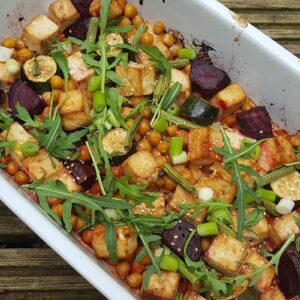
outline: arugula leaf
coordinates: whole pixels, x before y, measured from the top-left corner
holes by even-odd
[[[135,28],[133,25],[124,26],[120,25],[122,26],[112,26],[107,28],[106,31],[106,32],[111,33],[126,33],[130,31]]]
[[[112,0],[101,0],[100,15],[100,22],[99,26],[101,31],[101,33],[105,33],[104,32],[106,28],[107,23],[109,15],[109,8],[111,1]]]
[[[5,130],[9,128],[13,122],[13,121],[12,117],[8,114],[6,113],[4,109],[0,108],[0,128],[1,130]]]
[[[244,227],[247,228],[251,227],[257,224],[263,217],[265,210],[265,208],[260,206],[257,206],[250,214],[247,218],[245,222]]]
[[[115,83],[119,85],[120,86],[124,86],[124,83],[120,76],[115,72],[110,70],[107,70],[106,74],[106,78]]]
[[[74,37],[68,37],[68,41],[72,42],[74,44],[80,46],[80,50],[86,51],[86,53],[90,53],[94,52],[98,50],[98,48],[97,44],[88,40],[83,41]]]
[[[14,148],[16,144],[16,142],[14,141],[6,141],[0,140],[0,158],[3,154],[3,151],[7,154],[14,150]],[[4,166],[6,165],[4,164],[3,164]]]
[[[297,237],[297,239],[295,241],[297,251],[300,252],[300,237]]]
[[[143,33],[147,32],[148,28],[144,23],[142,23],[137,30],[134,36],[133,41],[132,43],[134,47],[137,47],[139,45],[141,37],[142,37]]]
[[[175,82],[166,92],[161,100],[161,107],[163,110],[167,110],[177,99],[182,89],[182,84],[178,82]]]
[[[117,233],[115,225],[111,223],[105,223],[106,230],[105,233],[105,240],[108,252],[109,252],[109,256],[110,255],[113,262],[117,262],[118,261],[117,256],[117,236],[116,238]]]
[[[67,82],[69,77],[69,70],[68,61],[64,54],[62,50],[58,50],[60,51],[53,51],[51,52],[51,56],[52,56],[60,68],[63,73],[65,84],[65,86],[67,86]]]
[[[120,93],[119,89],[115,88],[110,88],[108,94],[108,103],[110,107],[111,111],[115,118],[122,126],[122,127],[127,128],[127,127],[123,118],[122,119],[121,111],[119,105],[119,101],[118,101]]]
[[[124,176],[116,181],[115,187],[120,191],[120,194],[122,198],[128,197],[132,200],[137,203],[139,203],[146,202],[149,207],[153,208],[153,202],[157,199],[158,195],[157,193],[149,192],[142,192],[146,187],[147,186],[139,185],[130,185],[128,181],[128,177]]]

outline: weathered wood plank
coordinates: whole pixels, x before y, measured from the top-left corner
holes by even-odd
[[[4,216],[13,215],[13,214],[5,204],[0,200],[0,216]]]
[[[272,9],[283,10],[283,9],[294,10],[300,9],[300,1],[298,0],[220,0],[222,3],[231,9],[235,10],[239,10],[244,9],[242,10],[251,9],[264,9],[268,10]]]
[[[239,14],[243,17],[250,23],[254,24],[255,25],[292,25],[290,26],[299,25],[300,23],[300,14],[298,11],[288,12],[264,12],[266,11],[260,12],[247,12]]]
[[[300,28],[299,26],[289,27],[281,27],[277,28],[271,27],[273,28],[267,28],[263,26],[258,26],[257,28],[261,30],[270,37],[274,39],[287,40],[295,40],[295,41],[300,39]]]
[[[292,53],[297,56],[300,57],[300,44],[285,44],[284,42],[280,42],[281,45],[283,46]]]

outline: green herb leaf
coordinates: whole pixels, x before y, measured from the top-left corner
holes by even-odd
[[[65,84],[66,85],[69,78],[69,70],[68,61],[64,54],[62,50],[58,51],[52,51],[51,54],[54,59],[60,68],[63,73]]]
[[[178,82],[175,82],[166,92],[161,100],[161,109],[166,110],[176,101],[182,89],[182,84]]]
[[[135,28],[133,25],[124,26],[120,25],[122,26],[116,26],[108,27],[106,30],[106,32],[111,33],[126,33],[130,31]]]
[[[119,99],[120,92],[119,89],[115,88],[110,88],[108,94],[108,103],[113,114],[118,123],[122,125],[122,127],[127,128],[127,127],[123,118],[122,117],[118,99]]]
[[[105,31],[106,27],[110,12],[109,13],[109,8],[111,1],[112,0],[103,0],[101,1],[100,16],[100,24],[99,24],[101,32],[102,34]]]
[[[115,83],[119,85],[120,86],[124,86],[124,83],[120,76],[115,72],[110,70],[109,69],[106,73],[106,78]]]
[[[260,206],[257,206],[250,214],[246,219],[245,224],[244,223],[245,228],[248,228],[253,226],[259,223],[259,222],[263,217],[265,210],[265,208]]]
[[[72,230],[72,202],[68,201],[65,201],[63,204],[63,220],[66,227],[66,231],[69,232],[73,231]]]
[[[133,41],[132,43],[134,47],[136,47],[140,44],[140,40],[143,34],[143,33],[147,32],[148,28],[144,23],[142,23],[137,30],[134,36]]]
[[[300,237],[297,237],[295,241],[297,251],[300,252]]]
[[[116,234],[117,234],[115,225],[111,223],[105,223],[106,230],[105,233],[105,240],[107,248],[113,262],[117,262],[118,261],[117,256],[117,239]]]
[[[294,220],[297,225],[299,228],[300,230],[300,218],[299,217],[295,217],[294,215]]]
[[[37,117],[33,120],[26,109],[18,103],[17,104],[16,106],[17,114],[16,116],[21,120],[25,122],[24,125],[25,126],[30,126],[36,128],[40,127],[39,126],[39,123]]]
[[[13,121],[12,117],[8,114],[6,113],[4,109],[0,108],[0,128],[1,130],[5,130],[9,128],[13,122]]]

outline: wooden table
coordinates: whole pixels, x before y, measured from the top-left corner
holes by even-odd
[[[65,300],[104,299],[99,293],[50,249],[0,202],[0,300],[15,300],[22,299],[26,300],[37,299]],[[300,55],[300,0],[221,0],[224,4],[244,17],[299,57]]]

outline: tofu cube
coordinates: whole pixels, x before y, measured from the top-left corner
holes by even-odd
[[[26,46],[31,49],[39,53],[42,53],[49,40],[58,34],[59,30],[59,27],[45,15],[38,15],[31,20],[24,28],[22,38]]]
[[[242,134],[239,130],[235,129],[227,128],[229,129],[225,129],[225,133],[226,133],[230,141],[231,145],[234,149],[239,150],[241,146],[243,140],[246,139],[251,142],[255,143],[256,141],[256,140],[249,138]]]
[[[257,244],[261,242],[261,239],[265,239],[269,237],[269,227],[268,222],[266,216],[262,216],[264,217],[255,225],[250,227],[249,230],[244,230],[243,235],[246,239],[250,241],[252,245]],[[237,210],[233,210],[232,215],[233,225],[236,230],[237,227]],[[255,208],[247,208],[246,211],[246,215],[249,216],[254,209]]]
[[[138,246],[137,237],[136,239],[134,227],[131,225],[129,226],[121,226],[117,227],[117,238],[116,242],[117,252],[117,258],[122,259],[129,258],[136,250]],[[92,248],[94,249],[95,253],[98,258],[109,258],[110,256],[106,246],[105,235],[106,228],[102,225],[98,225],[93,232],[92,241]]]
[[[226,274],[233,274],[237,272],[243,260],[247,253],[248,248],[248,244],[242,242],[227,234],[223,232],[215,237],[205,254],[205,259],[207,263],[219,271]]]
[[[146,96],[154,93],[156,83],[155,76],[156,74],[154,66],[147,66],[140,64],[130,62],[127,67],[118,65],[116,68],[116,72],[120,77],[123,82],[124,86],[121,86],[120,89],[121,95],[126,97],[137,96]]]
[[[153,208],[149,207],[145,202],[143,202],[135,206],[133,209],[134,214],[141,215],[152,215],[152,216],[160,218],[164,214],[165,210],[165,201],[164,196],[161,192],[158,197],[153,203]]]
[[[171,200],[168,204],[168,208],[171,210],[175,210],[175,211],[179,212],[183,209],[179,205],[186,204],[195,204],[199,202],[197,195],[189,193],[189,192],[184,189],[179,185],[177,185],[176,189],[173,195]],[[208,208],[204,207],[199,211],[199,213],[195,218],[195,222],[200,223],[204,220],[206,213],[207,209]],[[194,211],[194,209],[189,209],[187,214],[186,215],[187,218],[192,220],[192,215]]]
[[[256,271],[255,270],[253,266],[253,265],[258,267],[259,269],[268,263],[268,260],[264,258],[264,257],[260,255],[254,250],[252,250],[247,256],[241,270],[243,274],[250,274]],[[276,275],[274,266],[272,266],[264,270],[260,279],[255,285],[256,289],[263,293],[269,290],[272,284],[273,280],[275,276]]]
[[[173,69],[171,71],[171,81],[170,86],[175,83],[178,82],[182,84],[182,88],[178,98],[176,102],[180,107],[189,96],[190,96],[191,92],[191,81],[188,74],[183,70]]]
[[[82,57],[82,53],[79,51],[67,57],[68,61],[69,71],[71,78],[77,82],[78,83],[85,81],[86,81],[92,76],[96,73],[95,72],[92,68],[89,68],[85,63]]]
[[[15,80],[16,78],[16,76],[8,72],[5,62],[0,62],[0,89],[5,90],[3,91],[8,92],[10,88],[10,87]]]
[[[183,300],[206,300],[206,299],[197,293],[193,291],[189,291],[185,293]]]
[[[33,180],[37,180],[43,177],[44,175],[46,180],[53,176],[55,174],[62,170],[64,168],[61,162],[55,158],[50,156],[44,149],[41,149],[37,155],[33,157],[29,157],[25,158],[22,162],[22,166]]]
[[[300,213],[299,210],[297,210],[293,212],[282,216],[274,221],[270,224],[270,237],[275,244],[278,245],[282,244],[290,235],[294,234],[298,236],[300,233],[299,227],[297,225],[294,219],[294,217],[300,217]]]
[[[80,15],[74,6],[71,0],[58,0],[50,4],[48,11],[49,14],[49,18],[55,22],[59,27],[61,32],[62,32],[70,25],[76,21],[80,18]]]
[[[157,274],[153,274],[150,278],[148,285],[148,287],[144,289],[144,293],[150,296],[167,300],[170,300],[175,299],[176,294],[178,289],[180,279],[180,275],[178,273],[161,271],[161,275]],[[142,289],[143,291],[143,286]]]
[[[80,191],[82,190],[81,186],[76,183],[72,175],[68,172],[66,168],[63,168],[52,176],[48,178],[48,180],[53,179],[60,180],[65,185],[69,192],[73,192]]]
[[[279,288],[278,286],[274,286],[268,291],[267,292],[262,294],[260,298],[260,300],[286,300],[285,296],[283,294]]]
[[[220,112],[220,116],[223,117],[231,114],[240,107],[247,98],[247,97],[244,91],[241,86],[237,83],[233,83],[228,86],[219,92],[212,98],[211,103],[215,106],[219,108]]]
[[[150,152],[146,151],[138,151],[125,160],[125,161],[122,165],[123,174],[128,175],[133,183],[140,184],[145,184],[154,183],[158,176],[159,167],[154,156]]]

